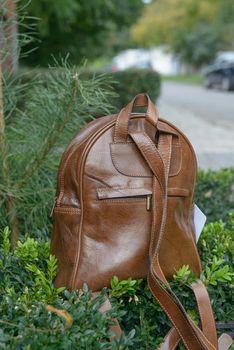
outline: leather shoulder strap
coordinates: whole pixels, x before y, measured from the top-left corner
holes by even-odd
[[[170,160],[167,156],[170,157],[171,153],[171,137],[164,135],[168,138],[165,144],[167,148],[162,159],[157,148],[148,136],[148,135],[142,132],[129,133],[154,175],[154,193],[160,194],[162,195],[157,195],[157,213],[160,207],[162,212],[157,214],[161,216],[161,222],[159,236],[157,241],[154,245],[150,255],[151,261],[151,265],[148,280],[149,287],[154,296],[166,313],[183,341],[187,349],[192,350],[216,350],[217,346],[213,345],[195,324],[188,315],[179,301],[177,297],[170,288],[168,282],[167,282],[159,263],[159,256],[160,244],[163,234],[166,217],[167,201],[167,191],[168,171]],[[154,241],[155,232],[152,232]]]
[[[202,281],[198,280],[198,281],[192,284],[191,287],[195,295],[198,307],[201,322],[202,330],[209,341],[219,350],[228,350],[232,344],[232,338],[227,334],[222,334],[218,341],[217,340],[216,328],[212,310],[210,301],[208,293]],[[176,329],[172,327],[158,350],[175,350],[178,344],[181,340],[180,336]]]

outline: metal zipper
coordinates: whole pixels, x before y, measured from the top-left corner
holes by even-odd
[[[141,201],[145,200],[146,202],[146,209],[147,211],[151,211],[152,205],[152,195],[150,194],[148,195],[137,195],[133,196],[117,197],[109,198],[99,199],[99,201],[106,202],[117,202],[134,201]]]
[[[152,206],[152,195],[147,195],[146,200],[146,210],[149,211],[151,210]]]

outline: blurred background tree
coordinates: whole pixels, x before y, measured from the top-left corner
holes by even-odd
[[[54,61],[50,68],[42,72],[17,69],[19,57],[26,57],[26,52],[21,48],[29,45],[33,40],[30,35],[33,28],[30,24],[33,18],[28,18],[25,11],[27,7],[19,1],[0,0],[0,124],[0,226],[10,225],[11,231],[11,244],[14,249],[20,232],[31,230],[35,233],[38,229],[44,232],[49,232],[49,212],[53,202],[56,174],[60,157],[66,145],[85,122],[92,119],[97,115],[108,114],[112,107],[110,103],[114,95],[110,85],[110,79],[103,75],[98,77],[80,78],[80,69],[76,66],[69,63],[67,57]],[[22,26],[26,33],[19,34]],[[17,4],[17,11],[14,5]]]
[[[10,3],[16,3],[26,7],[28,16],[24,21],[24,25],[19,27],[20,35],[27,36],[31,30],[30,26],[33,18],[38,18],[34,29],[36,34],[38,48],[35,50],[35,42],[29,42],[25,48],[29,51],[34,50],[31,54],[20,60],[25,66],[47,66],[52,57],[65,56],[69,51],[71,63],[78,64],[87,59],[89,63],[100,59],[105,62],[122,50],[137,47],[144,47],[148,48],[160,45],[167,45],[170,51],[180,57],[182,61],[196,67],[199,67],[209,62],[219,50],[230,50],[234,48],[234,0],[120,0],[116,1],[112,0],[62,0],[55,1],[51,0],[34,0],[30,2],[26,0],[17,1],[6,0]]]
[[[234,4],[233,0],[155,0],[145,7],[142,15],[132,27],[131,32],[132,38],[135,43],[144,47],[148,47],[167,44],[173,53],[178,54],[184,62],[199,66],[210,61],[215,55],[218,50],[229,49],[234,48]]]
[[[18,34],[17,21],[16,6],[16,2],[12,0],[1,0],[0,3],[0,59],[3,66],[3,70],[11,70],[16,72],[18,68],[18,40],[17,36]]]
[[[142,0],[120,0],[116,1],[108,0],[60,0],[56,1],[50,0],[33,0],[29,5],[27,9],[29,16],[40,18],[37,25],[38,49],[25,59],[24,63],[28,65],[39,65],[47,66],[52,55],[56,57],[66,55],[68,51],[70,54],[70,59],[73,63],[78,64],[85,58],[91,60],[101,56],[110,56],[121,49],[129,47],[130,41],[128,33],[128,29],[136,20],[140,14],[144,4]],[[28,44],[28,49],[33,48],[35,44]],[[27,27],[23,27],[22,31],[27,32]],[[28,3],[28,0],[22,0],[21,3]]]

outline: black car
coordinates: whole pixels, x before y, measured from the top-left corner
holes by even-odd
[[[234,62],[230,63],[231,62],[220,62],[222,63],[218,63],[208,66],[204,73],[204,87],[209,88],[217,87],[220,88],[225,91],[233,90],[234,88]]]

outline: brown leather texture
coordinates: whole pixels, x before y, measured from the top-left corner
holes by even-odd
[[[148,255],[151,225],[152,208],[147,211],[147,200],[152,201],[152,173],[129,136],[125,142],[114,142],[114,135],[116,115],[112,115],[92,122],[81,131],[67,148],[62,158],[58,174],[57,199],[53,215],[52,253],[58,258],[58,274],[55,282],[55,286],[66,286],[73,289],[82,287],[85,281],[94,292],[108,285],[113,275],[117,275],[119,279],[134,278],[146,278],[149,267],[149,260]],[[166,121],[160,120],[158,130],[141,115],[134,115],[130,121],[130,130],[146,130],[152,141],[156,142],[155,134],[160,139],[160,129],[173,135],[172,160],[169,173],[168,194],[168,213],[162,250],[160,255],[162,267],[166,276],[170,278],[178,268],[186,263],[198,276],[200,272],[200,262],[196,251],[193,218],[191,214],[193,206],[193,197],[196,174],[196,159],[191,145],[182,133],[176,128]]]
[[[80,289],[85,282],[93,292],[109,286],[111,278],[115,275],[121,280],[131,277],[148,279],[149,288],[174,325],[161,348],[167,350],[174,349],[181,339],[188,350],[214,350],[218,347],[213,317],[208,295],[200,281],[193,286],[204,330],[200,330],[187,315],[179,301],[170,289],[168,281],[182,265],[188,265],[197,277],[200,277],[201,267],[195,240],[193,216],[193,200],[197,169],[196,158],[191,144],[182,132],[169,122],[160,118],[156,108],[147,95],[139,94],[117,115],[112,115],[100,118],[90,123],[78,134],[67,147],[61,159],[58,175],[55,207],[53,213],[53,228],[51,250],[58,260],[58,272],[54,283],[56,287],[65,286],[70,289]],[[146,113],[132,113],[133,106],[147,106]]]

